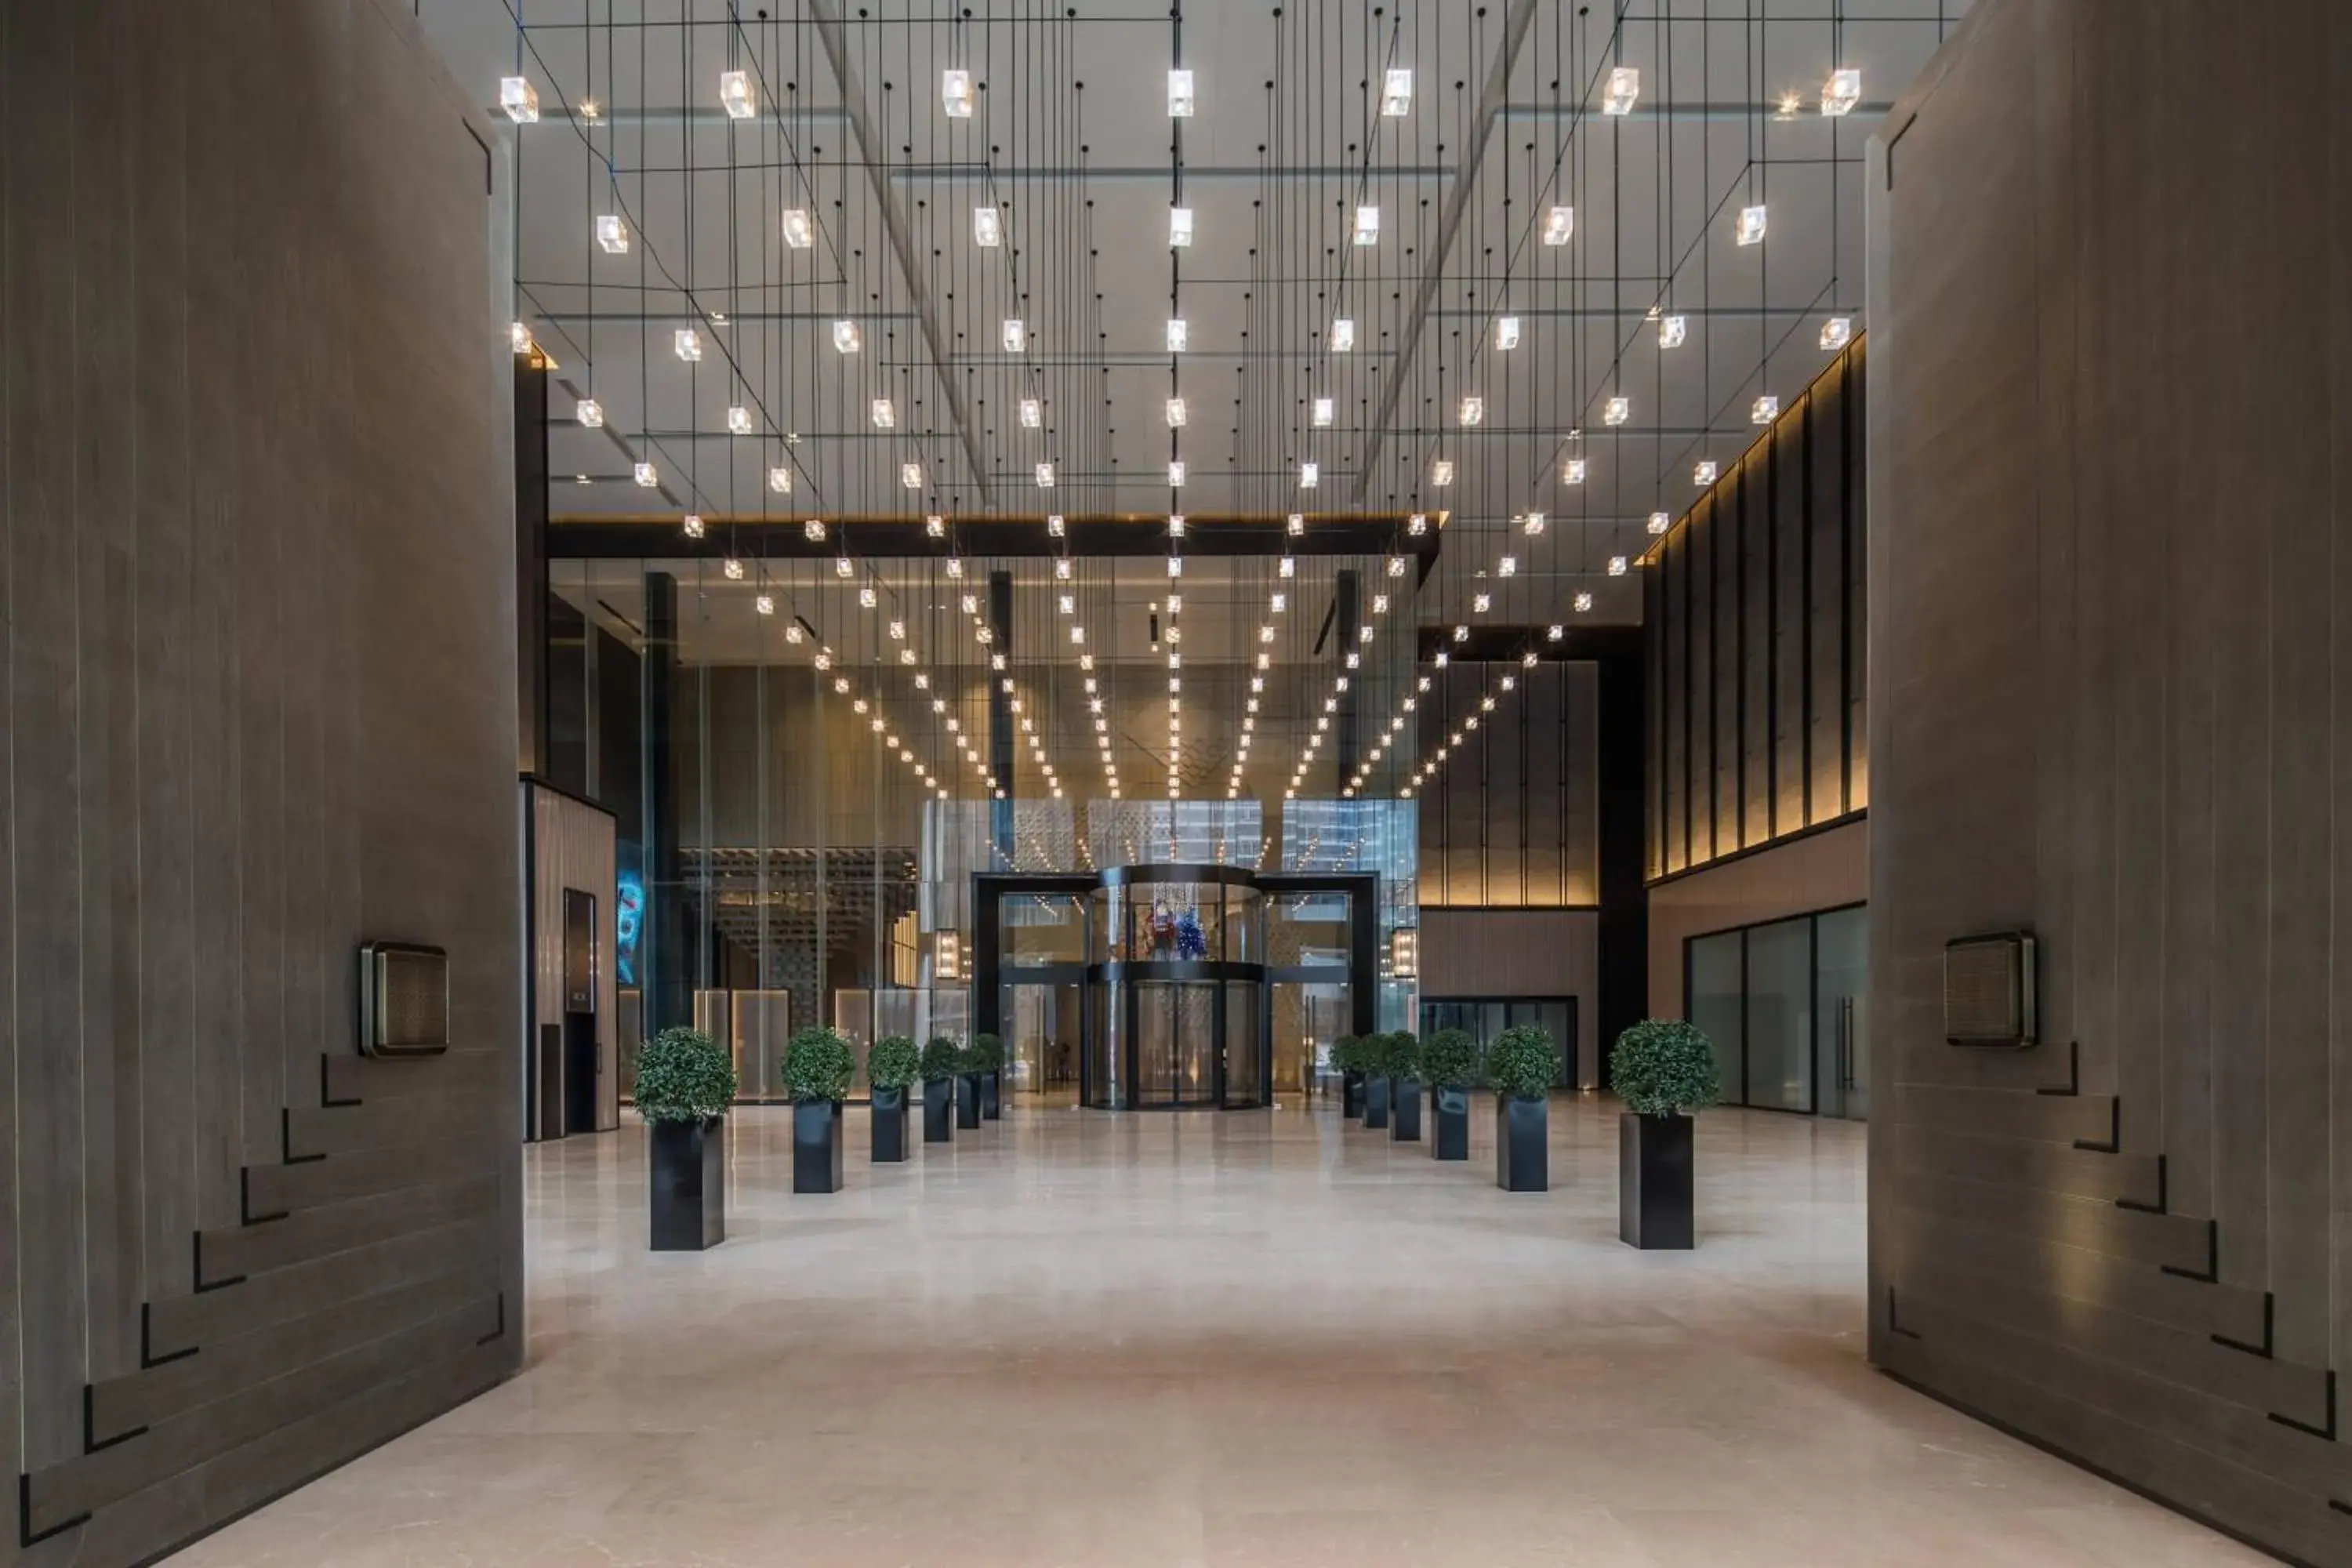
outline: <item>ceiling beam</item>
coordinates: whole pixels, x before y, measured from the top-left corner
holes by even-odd
[[[1380,411],[1372,422],[1373,433],[1355,486],[1355,500],[1360,505],[1371,482],[1371,474],[1381,455],[1381,433],[1391,418],[1407,381],[1455,237],[1477,182],[1465,180],[1452,183],[1435,243],[1430,246],[1412,308],[1404,324],[1396,373],[1389,378]],[[1536,10],[1537,0],[1513,0],[1503,27],[1502,37],[1481,91],[1473,134],[1462,163],[1468,168],[1480,168],[1495,126],[1503,110],[1513,69]]]
[[[911,302],[915,308],[944,403],[956,427],[983,504],[990,500],[989,466],[982,457],[961,390],[948,372],[947,349],[924,269],[919,267],[906,214],[887,174],[887,153],[874,126],[850,52],[837,0],[811,0],[810,7],[831,66]]]

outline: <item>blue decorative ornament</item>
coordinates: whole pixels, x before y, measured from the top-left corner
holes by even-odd
[[[1195,911],[1187,910],[1179,914],[1176,922],[1176,940],[1178,955],[1181,960],[1192,961],[1205,958],[1207,946],[1205,934]]]

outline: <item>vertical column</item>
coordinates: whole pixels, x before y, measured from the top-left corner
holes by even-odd
[[[1605,1084],[1608,1052],[1618,1033],[1642,1017],[1647,1010],[1647,896],[1644,881],[1644,663],[1640,628],[1612,634],[1598,647],[1597,795],[1599,910],[1598,913],[1598,1060],[1579,1069],[1579,1083]]]
[[[991,648],[1003,657],[1007,669],[1002,674],[992,669],[988,677],[989,768],[1002,788],[1003,798],[991,800],[992,837],[999,866],[1010,868],[1014,848],[1013,806],[1016,737],[1005,679],[1012,665],[1013,581],[1010,570],[996,570],[989,575],[988,614],[992,639]]]
[[[1338,571],[1335,580],[1336,658],[1343,668],[1348,653],[1359,647],[1360,615],[1359,572],[1351,568]],[[1359,764],[1357,712],[1360,681],[1350,679],[1348,690],[1339,696],[1339,707],[1336,717],[1334,757],[1338,781],[1344,789]]]
[[[519,773],[543,777],[549,766],[548,594],[546,562],[546,531],[548,518],[548,373],[545,356],[536,350],[515,360],[513,445],[518,615]]]
[[[646,903],[641,930],[642,1018],[646,1037],[664,1027],[691,1023],[691,1000],[685,984],[685,950],[673,714],[677,641],[677,584],[670,574],[649,571],[645,577],[645,647],[641,670],[641,750],[642,850]]]

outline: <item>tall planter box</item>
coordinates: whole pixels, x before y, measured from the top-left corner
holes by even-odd
[[[960,1129],[977,1129],[982,1121],[979,1073],[964,1073],[958,1076],[955,1081],[956,1126]]]
[[[1441,1087],[1431,1089],[1431,1131],[1430,1146],[1433,1159],[1466,1162],[1469,1156],[1469,1092],[1467,1089]]]
[[[1384,1130],[1389,1127],[1391,1119],[1391,1080],[1384,1076],[1376,1075],[1366,1078],[1364,1089],[1365,1105],[1363,1121],[1367,1129]]]
[[[944,1143],[952,1142],[955,1093],[955,1080],[951,1079],[925,1080],[922,1097],[924,1137],[925,1143]]]
[[[1641,1249],[1690,1249],[1695,1246],[1693,1119],[1681,1115],[1652,1116],[1625,1111],[1620,1117],[1620,1239]]]
[[[1543,1099],[1507,1099],[1496,1098],[1496,1184],[1507,1192],[1539,1192],[1548,1190],[1548,1101]]]
[[[1343,1113],[1346,1118],[1355,1120],[1362,1118],[1366,1112],[1365,1078],[1360,1072],[1348,1071],[1342,1074]]]
[[[872,1163],[902,1163],[908,1159],[908,1114],[906,1089],[902,1088],[876,1088],[871,1090],[870,1142],[869,1157]]]
[[[793,1193],[836,1193],[844,1184],[844,1158],[841,1104],[834,1100],[795,1102],[793,1106]]]
[[[702,1250],[724,1240],[725,1175],[723,1119],[712,1118],[700,1123],[665,1121],[648,1124],[650,1245],[652,1250]]]
[[[1001,1120],[1001,1070],[992,1070],[981,1075],[979,1087],[981,1113],[983,1120]]]
[[[1420,1142],[1423,1136],[1422,1122],[1423,1085],[1419,1080],[1411,1079],[1391,1079],[1391,1139],[1395,1142]]]

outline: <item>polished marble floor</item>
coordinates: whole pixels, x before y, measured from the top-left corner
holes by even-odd
[[[902,1167],[867,1167],[863,1112],[852,1112],[848,1190],[828,1198],[791,1194],[788,1110],[749,1110],[733,1120],[730,1240],[700,1256],[646,1252],[643,1134],[635,1128],[529,1151],[529,1366],[516,1380],[217,1534],[173,1561],[185,1568],[365,1568],[478,1564],[513,1568],[1433,1568],[2178,1565],[2269,1561],[1873,1373],[1863,1361],[1863,1129],[1767,1112],[1712,1111],[1699,1124],[1701,1247],[1693,1254],[1639,1254],[1616,1242],[1614,1119],[1591,1099],[1554,1103],[1552,1193],[1508,1195],[1494,1188],[1485,1125],[1466,1167],[1343,1123],[1331,1110],[1130,1115],[1024,1110]]]

